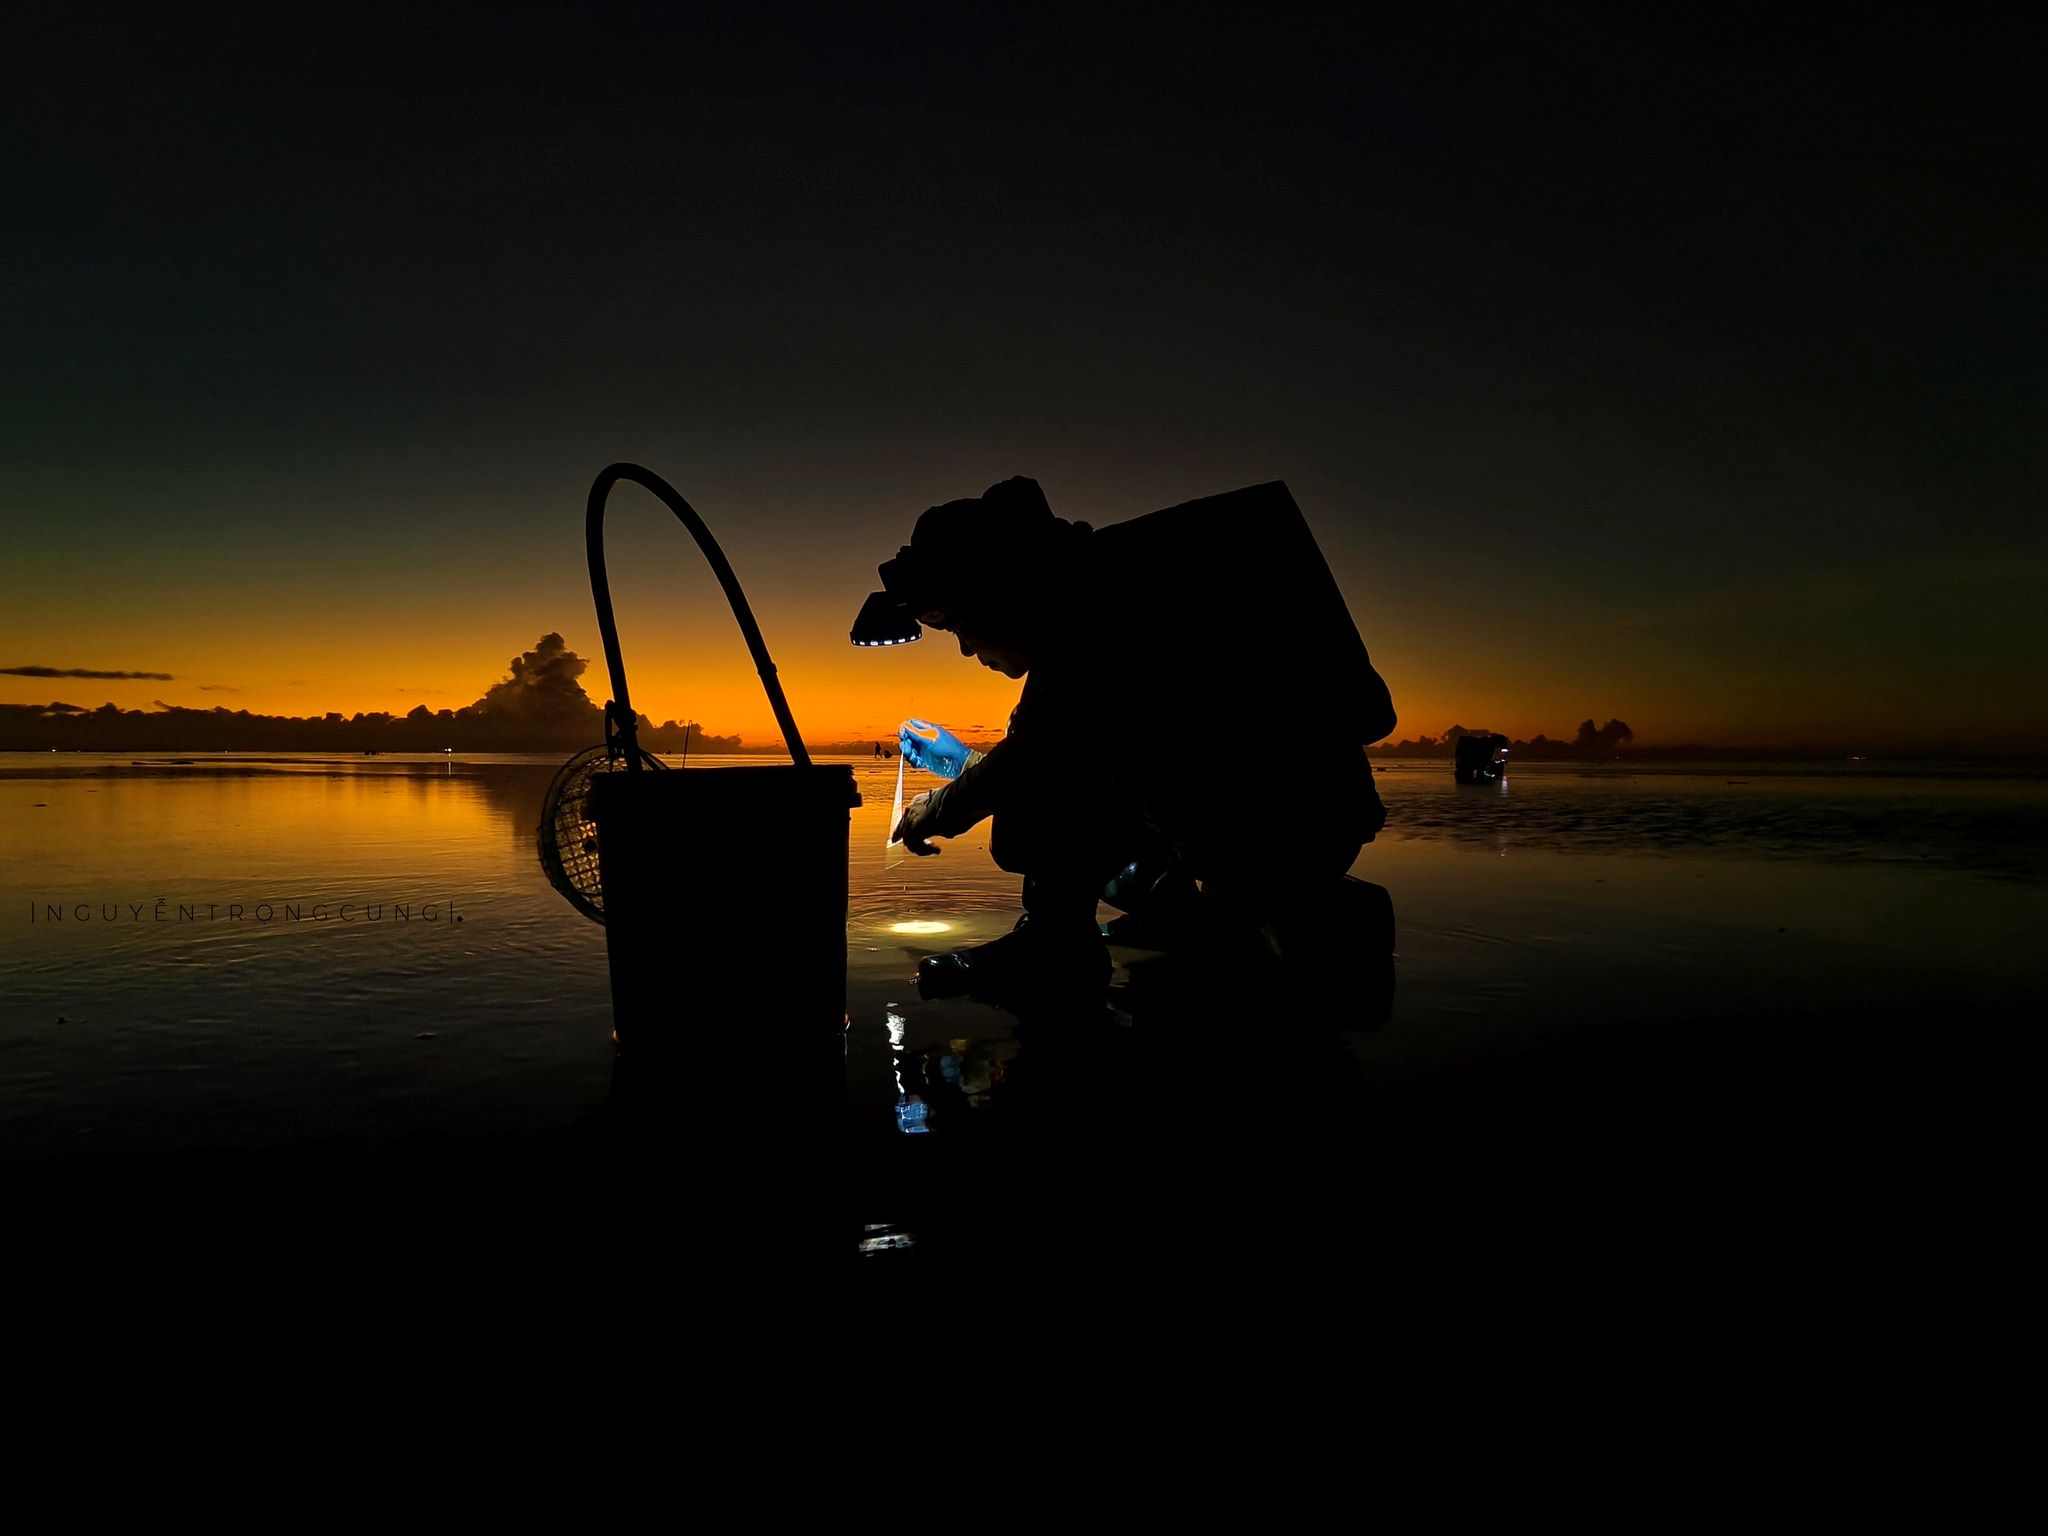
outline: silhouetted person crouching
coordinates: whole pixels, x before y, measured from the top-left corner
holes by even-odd
[[[920,854],[992,817],[991,852],[999,867],[1021,875],[1024,917],[1007,937],[920,963],[919,987],[930,994],[1101,991],[1111,967],[1095,918],[1098,900],[1169,927],[1196,909],[1254,922],[1327,898],[1386,820],[1363,748],[1394,730],[1395,712],[1316,544],[1286,488],[1277,481],[1098,529],[1054,517],[1037,482],[1020,477],[924,512],[856,624],[856,644],[891,644],[917,636],[911,618],[956,636],[963,655],[1025,684],[1003,739],[986,752],[972,751],[939,725],[906,721],[899,742],[906,761],[950,780],[909,804],[895,834]],[[1248,785],[1232,750],[1253,743],[1278,770]]]

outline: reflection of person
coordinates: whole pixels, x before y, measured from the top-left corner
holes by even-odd
[[[1055,517],[1036,482],[1020,477],[922,514],[909,543],[882,571],[888,592],[926,625],[955,635],[963,656],[1026,684],[1003,739],[984,752],[971,751],[950,732],[923,719],[905,722],[898,745],[907,762],[949,780],[909,804],[895,835],[920,855],[992,816],[991,852],[999,867],[1023,875],[1024,918],[1009,937],[922,963],[927,990],[1007,990],[1023,984],[1101,989],[1110,967],[1094,916],[1100,898],[1137,910],[1146,897],[1195,890],[1249,914],[1336,883],[1385,821],[1363,748],[1393,730],[1393,708],[1293,501],[1277,483],[1097,530]],[[1256,809],[1236,792],[1206,735],[1225,726],[1265,725],[1261,740],[1282,742],[1287,784],[1261,798],[1284,814]],[[1245,592],[1251,615],[1216,611],[1236,599],[1240,583],[1272,588]]]

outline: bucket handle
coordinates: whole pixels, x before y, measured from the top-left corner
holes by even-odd
[[[586,521],[586,545],[591,586],[614,698],[605,707],[606,741],[614,756],[623,754],[629,773],[642,770],[637,741],[637,718],[629,699],[603,552],[603,520],[606,501],[613,486],[622,479],[643,486],[665,504],[692,535],[713,570],[739,624],[794,764],[809,768],[812,762],[799,734],[759,628],[732,568],[700,516],[669,483],[638,464],[614,463],[596,478],[589,494]]]

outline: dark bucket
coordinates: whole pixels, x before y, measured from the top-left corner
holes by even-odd
[[[860,803],[850,766],[812,764],[737,576],[701,518],[672,485],[638,465],[613,464],[592,484],[585,524],[592,590],[613,693],[604,711],[609,758],[624,768],[597,775],[591,788],[617,1045],[609,1110],[617,1147],[607,1187],[628,1231],[638,1232],[659,1211],[665,1258],[678,1241],[727,1273],[787,1277],[794,1265],[824,1276],[855,1254],[853,1205],[844,1186],[846,965],[850,809]],[[621,480],[640,485],[669,507],[697,541],[731,606],[790,754],[787,765],[666,769],[646,766],[640,751],[603,557],[602,524],[608,492]]]
[[[850,809],[859,803],[850,766],[812,764],[706,768],[604,775],[592,786],[616,1040],[623,1056],[642,1057],[689,1051],[717,1053],[719,1039],[744,1024],[755,1043],[775,1038],[806,1052],[815,1039],[837,1040],[844,1027]]]

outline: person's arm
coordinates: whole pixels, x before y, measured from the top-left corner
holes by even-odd
[[[1029,683],[1010,717],[1006,736],[985,751],[969,750],[966,765],[955,779],[935,790],[919,795],[907,808],[899,829],[904,845],[921,854],[937,853],[925,839],[961,835],[995,812],[1043,769],[1034,764],[1035,757],[1055,748],[1058,737],[1031,724],[1043,713],[1043,683]]]
[[[966,765],[958,777],[920,796],[906,810],[906,840],[949,837],[962,835],[994,811],[1007,776],[1009,738],[985,751],[970,750]]]

